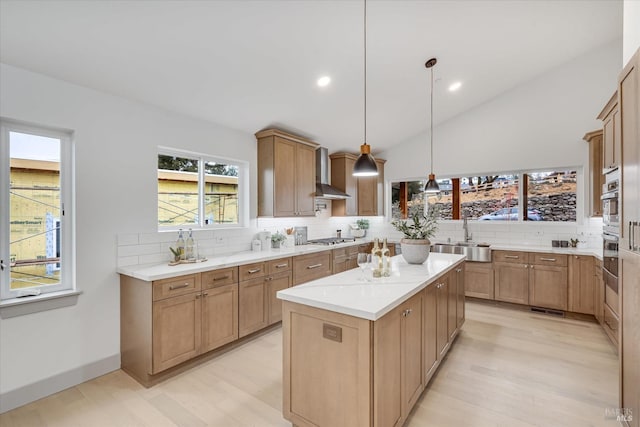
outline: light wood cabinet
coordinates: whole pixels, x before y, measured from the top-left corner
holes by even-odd
[[[294,286],[302,283],[328,276],[332,274],[332,254],[330,250],[304,255],[293,257],[293,282]]]
[[[332,216],[374,216],[383,214],[382,202],[383,198],[382,192],[384,185],[384,164],[386,161],[382,159],[376,159],[376,163],[378,168],[378,176],[368,177],[354,177],[352,174],[354,164],[358,156],[350,153],[337,153],[330,155],[331,163],[331,174],[332,176],[331,185],[343,191],[352,197],[342,200],[332,200]]]
[[[242,337],[261,329],[267,326],[268,320],[267,311],[268,309],[266,297],[265,281],[263,277],[260,277],[239,283],[239,336]]]
[[[603,173],[606,173],[620,166],[622,153],[620,120],[618,102],[618,94],[616,91],[598,116],[598,119],[603,120]]]
[[[529,256],[525,253],[497,251],[494,254],[495,261],[493,265],[494,273],[494,284],[495,300],[521,304],[529,304],[529,295],[528,278],[529,274],[527,261]]]
[[[188,294],[164,299],[153,303],[153,358],[152,373],[157,373],[197,356],[201,350],[201,342],[202,338],[201,331],[202,326],[200,292],[193,292]]]
[[[411,409],[419,398],[424,386],[422,371],[423,363],[423,336],[422,332],[423,324],[422,312],[424,293],[420,292],[406,302],[401,307],[402,312],[401,325],[401,360],[402,390],[401,394],[402,400],[402,415],[404,420],[408,416]]]
[[[267,262],[267,277],[265,278],[267,285],[266,289],[268,308],[267,312],[269,325],[276,323],[282,320],[282,301],[276,297],[277,291],[292,287],[292,258],[288,257]]]
[[[333,274],[343,272],[348,270],[353,269],[358,267],[357,261],[357,257],[359,246],[349,246],[343,248],[333,249],[332,252],[333,259],[332,260],[332,270]]]
[[[449,279],[447,275],[446,277],[441,278],[437,284],[435,284],[436,288],[437,318],[436,326],[437,328],[436,332],[437,336],[436,342],[438,357],[439,362],[444,356],[448,350],[449,346],[448,320],[449,318],[449,306],[448,302],[449,298]]]
[[[465,312],[465,282],[466,276],[465,272],[467,263],[465,261],[460,267],[455,270],[455,273],[457,285],[457,305],[456,312],[457,328],[459,331],[466,319]]]
[[[562,310],[567,310],[568,276],[567,266],[568,264],[568,256],[560,254],[529,253],[529,305]]]
[[[348,153],[338,153],[330,155],[331,163],[331,185],[343,191],[352,197],[341,200],[332,200],[331,204],[332,208],[332,216],[354,216],[358,215],[358,178],[352,175],[354,165],[358,156]]]
[[[304,138],[274,129],[268,129],[256,133],[258,144],[258,216],[276,217],[315,216],[315,150],[318,144]]]
[[[436,284],[428,286],[425,290],[423,305],[423,317],[424,321],[423,334],[423,339],[424,347],[423,351],[424,357],[424,365],[423,369],[424,375],[424,384],[426,385],[433,375],[438,365],[439,353],[437,343],[437,301],[438,289]]]
[[[592,217],[602,216],[602,203],[601,198],[603,186],[605,182],[603,171],[604,164],[603,159],[603,130],[595,130],[584,135],[583,139],[589,143],[589,189],[590,201],[589,205],[590,213]]]
[[[226,285],[218,286],[202,291],[202,352],[207,352],[222,346],[239,338],[238,325],[238,283]]]
[[[598,259],[594,259],[594,281],[595,289],[594,294],[595,298],[594,307],[594,316],[602,326],[603,323],[604,307],[604,303],[605,287],[602,274],[602,261]]]
[[[457,307],[458,303],[457,299],[458,289],[458,273],[454,270],[448,274],[447,278],[448,282],[447,325],[448,340],[452,341],[457,331]]]
[[[620,407],[628,408],[633,416],[633,420],[627,420],[629,426],[636,427],[640,426],[640,205],[640,49],[638,49],[619,75],[618,84],[618,96],[620,111],[622,156],[621,171],[621,218],[619,264],[619,287],[621,306],[621,329],[620,340],[621,363],[621,392]]]
[[[465,276],[464,281],[465,291],[465,295],[471,297],[494,300],[494,275],[492,263],[466,262],[465,265]]]
[[[574,255],[569,258],[568,302],[568,307],[569,311],[588,314],[596,314],[596,307],[595,264],[593,256],[586,256]]]

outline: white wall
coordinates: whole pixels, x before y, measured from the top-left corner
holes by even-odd
[[[108,371],[119,368],[119,278],[116,272],[116,234],[126,232],[156,232],[157,145],[161,145],[234,158],[250,162],[252,194],[256,192],[256,139],[250,135],[101,93],[6,65],[0,63],[0,116],[47,126],[72,130],[76,146],[77,268],[77,288],[83,292],[76,306],[0,320],[0,400],[10,399],[9,391],[19,393],[21,389],[64,373],[76,374],[87,366],[100,366],[100,370]],[[255,206],[251,206],[251,215],[255,217]],[[80,374],[79,381],[86,379]]]
[[[640,47],[640,0],[624,0],[623,5],[623,60],[622,65],[625,66],[632,56]]]
[[[615,90],[617,75],[620,69],[620,41],[591,52],[552,70],[477,107],[449,120],[434,128],[434,171],[437,177],[452,176],[464,176],[495,172],[533,168],[548,168],[568,166],[583,166],[588,164],[588,144],[581,139],[586,132],[602,127],[596,117]],[[385,166],[385,180],[424,177],[429,173],[428,135],[422,134],[401,143],[379,156],[388,160]],[[433,109],[437,112],[437,98]]]

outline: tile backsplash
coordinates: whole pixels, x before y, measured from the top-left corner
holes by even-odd
[[[359,217],[332,217],[328,209],[318,210],[316,217],[294,218],[258,218],[251,221],[250,227],[244,229],[194,230],[193,234],[199,255],[210,257],[251,250],[251,242],[259,231],[281,232],[286,228],[297,226],[308,226],[308,239],[312,239],[335,236],[338,229],[342,230],[342,237],[351,237],[349,224],[353,224]],[[602,220],[598,218],[589,218],[582,224],[529,222],[531,223],[469,221],[469,228],[473,241],[507,245],[512,244],[531,246],[551,246],[551,240],[560,240],[579,239],[581,247],[596,248],[601,247]],[[160,263],[168,262],[170,258],[170,247],[176,246],[177,232],[158,232],[154,233],[122,233],[117,235],[117,266]],[[367,217],[371,223],[366,238],[385,237],[398,241],[402,236],[385,218],[381,217]],[[454,242],[463,240],[464,234],[461,221],[441,221],[434,241],[445,242],[449,239]]]

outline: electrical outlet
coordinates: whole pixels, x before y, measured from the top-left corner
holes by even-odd
[[[217,246],[221,246],[226,244],[226,238],[218,236],[214,237],[214,245]]]

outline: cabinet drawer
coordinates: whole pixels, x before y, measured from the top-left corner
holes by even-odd
[[[179,295],[183,295],[192,292],[201,290],[200,278],[200,274],[192,274],[194,275],[189,275],[165,279],[159,280],[153,282],[153,300],[155,301]]]
[[[267,274],[273,274],[286,271],[290,271],[292,268],[292,257],[287,257],[289,258],[284,258],[273,260],[267,262]]]
[[[311,254],[307,255],[299,256],[293,258],[293,275],[294,285],[300,284],[306,282],[327,276],[332,274],[331,261],[331,251],[326,251],[324,252]]]
[[[238,267],[231,267],[229,268],[220,269],[202,273],[202,285],[203,289],[209,289],[215,287],[231,284],[238,283]]]
[[[248,280],[260,277],[263,277],[266,273],[266,262],[260,262],[239,266],[239,280],[242,281]]]
[[[560,254],[538,253],[529,253],[530,258],[529,261],[531,264],[542,265],[551,265],[565,267],[568,265],[568,256]]]
[[[530,255],[526,252],[514,251],[493,251],[492,255],[494,262],[517,263],[527,263]]]
[[[619,320],[616,314],[611,310],[606,303],[604,306],[604,317],[603,328],[607,334],[617,347],[618,343],[618,336]]]

